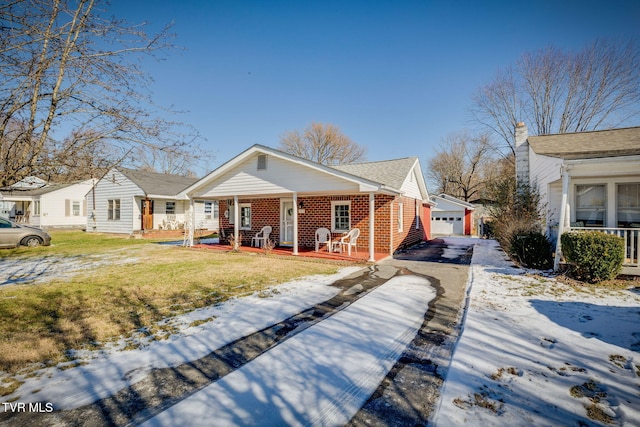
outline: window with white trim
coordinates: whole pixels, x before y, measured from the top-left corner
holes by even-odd
[[[618,184],[617,189],[617,227],[624,228],[640,228],[640,183],[626,183],[624,184]]]
[[[176,213],[176,202],[172,201],[167,201],[165,207],[166,211],[164,212],[168,215],[175,215]]]
[[[242,230],[251,230],[251,204],[239,204],[240,212],[240,224],[239,228]]]
[[[39,216],[40,214],[41,209],[40,200],[35,200],[33,206],[33,212],[34,216]]]
[[[72,215],[75,216],[80,216],[80,206],[81,202],[79,201],[73,201],[72,204]]]
[[[113,200],[108,200],[108,206],[107,219],[110,220],[120,220],[120,199],[111,199]]]
[[[576,214],[576,223],[584,227],[604,227],[606,222],[606,184],[589,184],[587,185],[575,185]]]
[[[332,232],[346,232],[350,230],[350,201],[331,201],[331,216]]]

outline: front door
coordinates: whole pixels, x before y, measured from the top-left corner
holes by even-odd
[[[149,230],[153,229],[153,200],[147,199],[143,199],[142,202],[142,225],[141,223],[142,230]]]
[[[280,245],[285,246],[293,246],[293,200],[281,200],[281,212]]]

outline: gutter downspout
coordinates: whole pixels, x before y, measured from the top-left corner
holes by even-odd
[[[569,166],[564,164],[561,168],[562,180],[562,195],[560,216],[559,220],[554,263],[553,270],[557,272],[559,268],[560,259],[562,255],[561,241],[561,237],[565,229],[565,221],[568,210],[567,202],[570,177],[569,176]]]

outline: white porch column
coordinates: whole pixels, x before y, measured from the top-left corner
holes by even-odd
[[[193,246],[194,242],[195,222],[195,204],[194,199],[190,198],[189,201],[189,206],[190,212],[187,213],[191,215],[190,221],[188,221],[189,226],[188,229],[188,245],[189,247]]]
[[[375,242],[374,236],[375,230],[375,217],[374,219],[375,211],[375,193],[369,193],[369,260],[367,260],[371,262],[375,262],[375,246],[374,248]]]
[[[238,250],[240,245],[239,244],[239,226],[240,221],[239,204],[239,200],[237,194],[234,198],[234,250]]]
[[[293,195],[293,248],[293,255],[298,255],[298,209],[297,192],[294,192]]]
[[[569,220],[568,216],[568,208],[567,204],[569,185],[569,175],[568,168],[563,165],[562,170],[562,192],[561,209],[558,224],[558,228],[556,246],[554,264],[554,271],[558,271],[562,252],[561,243],[561,236],[567,227],[566,224]]]

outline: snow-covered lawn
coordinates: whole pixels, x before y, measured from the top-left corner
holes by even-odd
[[[117,391],[144,378],[151,369],[175,366],[200,358],[229,343],[287,318],[336,295],[341,290],[328,285],[361,269],[361,267],[347,267],[332,275],[309,276],[280,285],[266,296],[265,292],[242,298],[233,299],[224,303],[195,311],[168,320],[174,328],[180,331],[166,340],[143,343],[140,348],[127,351],[119,351],[124,345],[117,343],[105,350],[76,352],[77,361],[82,365],[69,369],[47,368],[21,379],[25,383],[12,395],[4,396],[0,401],[37,402],[48,402],[56,409],[72,409],[111,395]]]
[[[640,425],[640,291],[636,289],[618,291],[585,287],[583,291],[549,278],[533,275],[512,267],[494,241],[476,240],[469,281],[469,304],[461,337],[456,346],[442,393],[440,405],[432,419],[434,426],[467,425],[498,426],[541,425],[545,426]],[[181,331],[164,341],[146,343],[142,348],[130,351],[116,351],[122,346],[114,345],[112,350],[79,354],[84,365],[70,369],[46,369],[34,377],[21,379],[25,382],[14,395],[2,397],[2,402],[51,402],[55,409],[71,409],[107,396],[145,377],[152,368],[174,366],[203,356],[229,342],[300,312],[335,295],[340,290],[328,284],[360,269],[356,267],[343,270],[334,276],[316,276],[282,285],[267,298],[263,294],[239,299],[171,319],[172,325]],[[304,367],[305,387],[315,384],[325,397],[335,393],[331,382],[320,375],[313,377],[313,366]],[[311,334],[342,320],[348,324],[353,322],[336,314],[335,320],[327,319],[289,343],[291,352],[299,353],[298,342]],[[286,342],[277,346],[269,363],[286,362]],[[350,335],[338,335],[336,349],[349,344]],[[393,305],[397,302],[388,294],[375,303]],[[338,350],[334,364],[337,371],[345,360]],[[241,383],[253,390],[266,384],[264,380],[255,384]],[[449,238],[450,247],[460,244],[459,240]],[[381,357],[380,366],[386,370],[390,366]],[[303,367],[304,357],[292,365]],[[384,330],[377,324],[371,332]],[[309,358],[308,363],[316,361],[317,355]],[[267,364],[270,371],[281,369]],[[282,400],[283,407],[294,407]],[[331,353],[321,352],[324,358]]]
[[[479,240],[474,251],[470,281],[470,301],[462,334],[455,351],[442,394],[441,403],[433,422],[437,426],[465,425],[502,426],[534,425],[541,426],[640,425],[640,289],[616,291],[610,290],[577,290],[553,279],[524,274],[523,270],[512,268],[494,241]]]

